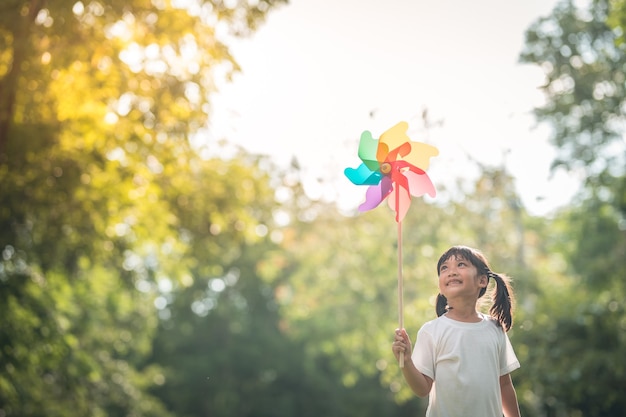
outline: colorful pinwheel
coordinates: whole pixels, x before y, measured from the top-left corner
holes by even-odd
[[[388,204],[396,213],[396,221],[398,225],[398,294],[399,328],[403,328],[403,290],[402,267],[402,222],[410,206],[412,196],[421,196],[425,194],[435,198],[436,191],[434,186],[425,171],[429,165],[430,158],[439,154],[438,149],[427,144],[411,141],[407,134],[408,126],[407,122],[400,122],[382,134],[377,142],[368,131],[363,132],[360,139],[358,155],[363,163],[355,169],[347,167],[344,172],[350,181],[357,185],[369,185],[366,194],[366,201],[359,206],[360,211],[370,210],[378,206],[385,198],[389,197]],[[404,356],[401,352],[399,360],[400,367],[404,367]]]
[[[378,141],[374,139],[369,131],[364,131],[361,136],[358,151],[358,155],[363,163],[355,169],[347,167],[344,172],[348,179],[356,185],[369,185],[366,195],[366,201],[359,206],[359,211],[366,211],[375,208],[387,197],[390,208],[396,212],[396,221],[401,222],[408,211],[411,201],[411,195],[417,197],[427,194],[434,198],[436,194],[435,188],[425,171],[429,165],[430,158],[439,154],[437,148],[423,143],[414,142],[407,136],[408,124],[404,122],[400,122],[382,134]]]

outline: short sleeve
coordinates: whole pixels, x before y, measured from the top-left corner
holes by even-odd
[[[505,342],[501,351],[500,358],[500,376],[506,375],[519,368],[520,368],[520,364],[517,358],[511,343],[507,334],[503,330]]]
[[[434,340],[431,334],[423,327],[418,332],[412,354],[412,361],[418,371],[434,380],[435,380],[435,351]]]

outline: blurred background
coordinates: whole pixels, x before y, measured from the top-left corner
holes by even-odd
[[[0,417],[71,416],[351,417],[423,415],[427,402],[411,395],[389,348],[397,322],[397,232],[393,214],[386,206],[361,214],[356,209],[366,189],[350,184],[342,169],[358,166],[358,138],[367,129],[376,137],[399,121],[408,121],[410,138],[440,148],[428,171],[439,192],[436,198],[415,198],[403,224],[404,324],[413,338],[422,323],[435,317],[436,262],[441,252],[458,243],[480,248],[488,257],[493,270],[513,276],[518,304],[510,337],[522,365],[513,375],[523,416],[626,416],[626,174],[626,0],[500,2],[493,0],[462,1],[250,0],[2,0],[0,10]]]

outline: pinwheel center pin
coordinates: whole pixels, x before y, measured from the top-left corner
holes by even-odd
[[[392,168],[390,163],[386,162],[380,165],[380,172],[385,175],[389,174],[390,173]]]

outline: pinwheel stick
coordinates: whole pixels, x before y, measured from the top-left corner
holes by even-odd
[[[399,323],[399,328],[402,329],[404,328],[403,319],[403,278],[402,263],[403,265],[402,256],[402,221],[398,221],[398,287],[398,301]],[[404,368],[404,352],[400,352],[399,360],[399,364],[400,368]]]

